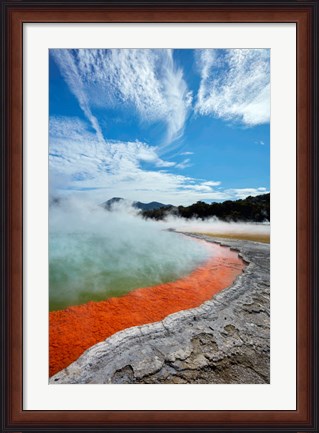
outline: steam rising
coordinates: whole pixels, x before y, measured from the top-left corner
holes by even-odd
[[[92,300],[99,300],[123,294],[135,288],[153,285],[174,280],[189,273],[210,256],[210,251],[205,245],[194,241],[181,234],[166,231],[167,225],[142,219],[133,208],[121,204],[114,207],[112,213],[96,206],[74,200],[70,200],[51,207],[50,212],[50,310],[65,308],[70,305],[80,304]]]
[[[198,219],[187,220],[171,216],[161,222],[143,219],[128,202],[114,203],[111,213],[98,206],[73,199],[69,199],[52,206],[50,210],[50,247],[49,251],[50,265],[50,310],[60,309],[94,300],[102,300],[109,297],[122,295],[135,288],[159,284],[175,280],[189,273],[202,263],[211,255],[211,251],[205,243],[200,243],[177,232],[192,232],[210,233],[217,236],[232,236],[240,238],[241,234],[259,237],[269,237],[270,224],[236,223],[222,222],[215,218],[203,221]],[[166,230],[173,228],[176,232]]]
[[[268,222],[264,223],[240,222],[229,222],[221,221],[215,217],[204,220],[194,218],[188,220],[171,216],[167,218],[164,224],[168,227],[173,228],[178,231],[190,233],[192,232],[203,233],[210,233],[222,237],[223,234],[232,235],[248,234],[252,236],[270,236],[270,225]]]

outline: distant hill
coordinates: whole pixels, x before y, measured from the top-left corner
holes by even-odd
[[[256,196],[248,196],[247,198],[234,201],[228,200],[221,203],[212,203],[210,204],[200,201],[191,205],[186,207],[182,206],[161,208],[149,210],[144,210],[142,213],[143,217],[152,219],[161,220],[170,214],[187,219],[193,218],[208,219],[206,218],[216,217],[221,220],[226,221],[261,222],[270,221],[270,193]]]
[[[172,206],[170,205],[164,204],[154,201],[153,201],[149,203],[143,203],[138,201],[133,203],[134,207],[135,207],[142,210],[154,210],[162,208],[168,208]]]
[[[124,201],[124,199],[119,197],[114,197],[100,204],[100,206],[106,209],[107,210],[111,210],[113,205],[116,203]]]
[[[101,204],[101,206],[108,210],[111,210],[113,205],[116,203],[122,202],[126,202],[132,204],[132,206],[143,211],[156,210],[162,208],[168,208],[172,205],[168,205],[154,201],[149,203],[145,203],[137,201],[138,202],[132,202],[120,197],[114,197]]]

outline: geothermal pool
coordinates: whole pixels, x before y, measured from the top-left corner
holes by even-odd
[[[202,259],[197,258],[197,262],[185,261],[183,266],[179,268],[186,272],[187,268],[192,269],[188,274],[169,282],[163,282],[147,287],[135,289],[120,297],[113,297],[97,302],[88,302],[84,304],[69,307],[63,310],[50,312],[49,341],[49,372],[51,376],[66,367],[78,358],[85,350],[119,331],[130,327],[158,321],[175,312],[196,307],[200,305],[217,293],[232,284],[235,279],[243,270],[245,265],[236,252],[232,251],[228,248],[214,244],[183,237],[187,241],[184,245],[185,251],[180,251],[181,256],[186,251],[194,259],[191,251],[198,248],[197,253],[204,252]],[[170,234],[174,236],[184,236],[173,233]],[[139,284],[136,279],[134,283]]]
[[[50,311],[60,310],[70,306],[83,304],[89,301],[99,301],[123,295],[137,288],[146,287],[166,283],[187,275],[191,272],[212,254],[211,250],[206,243],[195,242],[181,234],[161,230],[145,223],[141,230],[135,225],[132,232],[123,226],[122,230],[117,232],[107,227],[97,233],[90,230],[59,232],[50,234],[49,251],[49,303]]]

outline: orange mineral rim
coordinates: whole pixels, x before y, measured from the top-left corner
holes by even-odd
[[[71,364],[86,350],[97,343],[102,341],[119,331],[135,326],[160,321],[170,314],[183,310],[193,308],[212,298],[215,294],[230,286],[245,267],[243,260],[234,251],[216,244],[208,244],[212,251],[212,256],[201,266],[197,268],[187,276],[172,282],[134,290],[126,295],[97,302],[90,302],[77,306],[73,306],[63,310],[50,312],[49,317],[49,375],[51,376]]]

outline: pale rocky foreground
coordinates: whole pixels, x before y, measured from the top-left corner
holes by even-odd
[[[238,277],[232,286],[215,295],[213,299],[194,309],[178,312],[166,317],[163,321],[124,330],[95,345],[89,349],[76,361],[49,379],[51,384],[118,383],[168,383],[233,383],[260,384],[270,383],[270,244],[238,240],[223,240],[202,235],[190,235],[210,242],[217,242],[239,251],[239,255],[248,263],[243,274]]]

